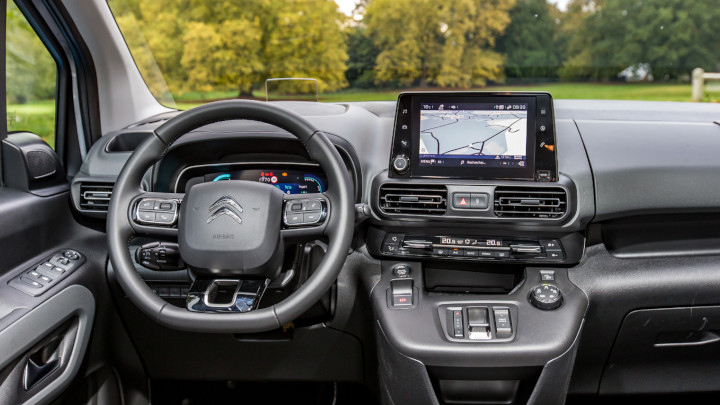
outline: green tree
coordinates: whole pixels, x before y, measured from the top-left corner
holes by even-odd
[[[458,0],[450,2],[439,2],[432,0],[371,0],[366,8],[365,20],[369,34],[377,47],[381,49],[376,62],[376,76],[379,81],[396,81],[405,86],[418,82],[420,86],[435,84],[445,87],[485,86],[487,80],[503,80],[503,56],[493,50],[496,39],[510,22],[508,12],[513,6],[516,0]]]
[[[717,32],[720,10],[716,0],[646,0],[629,2],[620,0],[604,0],[594,2],[584,8],[591,11],[583,20],[569,46],[570,56],[563,66],[563,75],[567,77],[586,77],[605,80],[617,77],[618,72],[627,67],[642,63],[650,63],[655,79],[670,79],[689,74],[694,67],[715,70],[720,59],[720,37]]]
[[[505,71],[507,76],[525,79],[543,77],[553,77],[557,75],[557,70],[561,64],[561,48],[555,44],[558,33],[560,21],[552,14],[556,9],[554,5],[550,4],[545,0],[518,0],[517,4],[509,13],[511,21],[504,33],[498,40],[496,50],[506,56]]]
[[[108,0],[137,65],[153,94],[159,98],[168,92],[175,94],[192,91],[226,91],[235,88],[242,97],[260,87],[267,77],[312,77],[319,80],[320,91],[332,91],[346,86],[345,72],[347,57],[344,33],[345,16],[338,12],[334,0],[301,0],[290,2],[282,0],[249,0],[241,3],[235,1],[167,0],[159,2],[152,0]],[[290,91],[294,89],[291,83],[285,89]]]
[[[22,104],[32,101],[49,100],[55,98],[57,68],[55,62],[49,52],[15,4],[10,0],[7,5],[6,45],[6,90],[8,102]]]
[[[351,87],[356,87],[363,88],[370,87],[374,84],[375,78],[374,72],[375,66],[375,62],[379,53],[379,49],[374,44],[367,32],[367,27],[363,24],[359,24],[348,29],[347,37],[348,65],[348,69],[346,72],[346,77]]]

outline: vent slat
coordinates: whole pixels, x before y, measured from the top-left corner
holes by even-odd
[[[387,184],[381,186],[379,196],[381,210],[386,213],[393,214],[428,215],[436,216],[445,214],[447,209],[447,189],[445,186],[417,185],[409,185],[405,186],[396,184]]]
[[[559,218],[565,215],[567,208],[567,195],[565,190],[560,188],[541,188],[497,187],[495,191],[494,200],[494,207],[495,215],[499,217],[516,218]]]
[[[82,209],[90,211],[107,212],[108,210],[114,184],[110,183],[81,183],[80,188],[80,200],[79,204]]]

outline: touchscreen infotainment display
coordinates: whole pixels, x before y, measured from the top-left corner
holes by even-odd
[[[418,154],[420,166],[436,166],[525,167],[527,163],[528,119],[528,103],[423,103],[420,107]]]
[[[555,126],[551,94],[542,92],[403,92],[398,98],[392,148],[389,165],[389,176],[400,178],[448,178],[537,181],[557,181],[557,158],[555,144]]]

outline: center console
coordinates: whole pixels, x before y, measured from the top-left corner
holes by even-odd
[[[381,277],[371,294],[378,325],[377,338],[380,346],[381,376],[386,403],[417,403],[421,391],[434,403],[492,404],[563,404],[587,304],[586,295],[568,280],[566,268],[581,261],[585,244],[584,225],[579,219],[579,193],[572,178],[560,170],[559,162],[552,97],[548,93],[414,92],[399,95],[387,170],[373,178],[370,201],[372,215],[366,239],[367,252],[382,260]]]

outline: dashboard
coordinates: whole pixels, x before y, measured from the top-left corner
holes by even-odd
[[[546,93],[402,93],[395,102],[316,103],[278,102],[325,132],[343,159],[355,189],[359,228],[348,268],[372,279],[372,306],[388,342],[384,350],[396,350],[429,366],[421,369],[442,380],[452,367],[479,367],[475,360],[518,367],[543,365],[580,343],[570,391],[581,393],[623,393],[623,387],[603,381],[629,368],[604,369],[616,347],[634,347],[636,340],[614,343],[626,316],[635,309],[697,304],[695,291],[704,287],[701,275],[718,268],[713,260],[720,234],[716,212],[720,202],[720,166],[716,154],[720,147],[720,126],[707,117],[720,117],[720,108],[709,104],[556,100]],[[327,191],[327,178],[292,134],[261,123],[236,120],[208,125],[185,134],[145,175],[145,190],[180,194],[196,184],[215,181],[240,180],[267,182],[290,194]],[[156,127],[176,113],[168,113],[107,134],[93,146],[71,186],[73,204],[78,214],[103,221],[113,183],[131,153]],[[468,324],[485,309],[484,333],[468,334]],[[546,297],[526,295],[535,284],[553,282]],[[661,358],[672,365],[675,360],[655,351],[650,358]],[[626,365],[642,372],[643,361]],[[708,294],[702,303],[715,304]],[[394,287],[406,294],[392,295]]]

